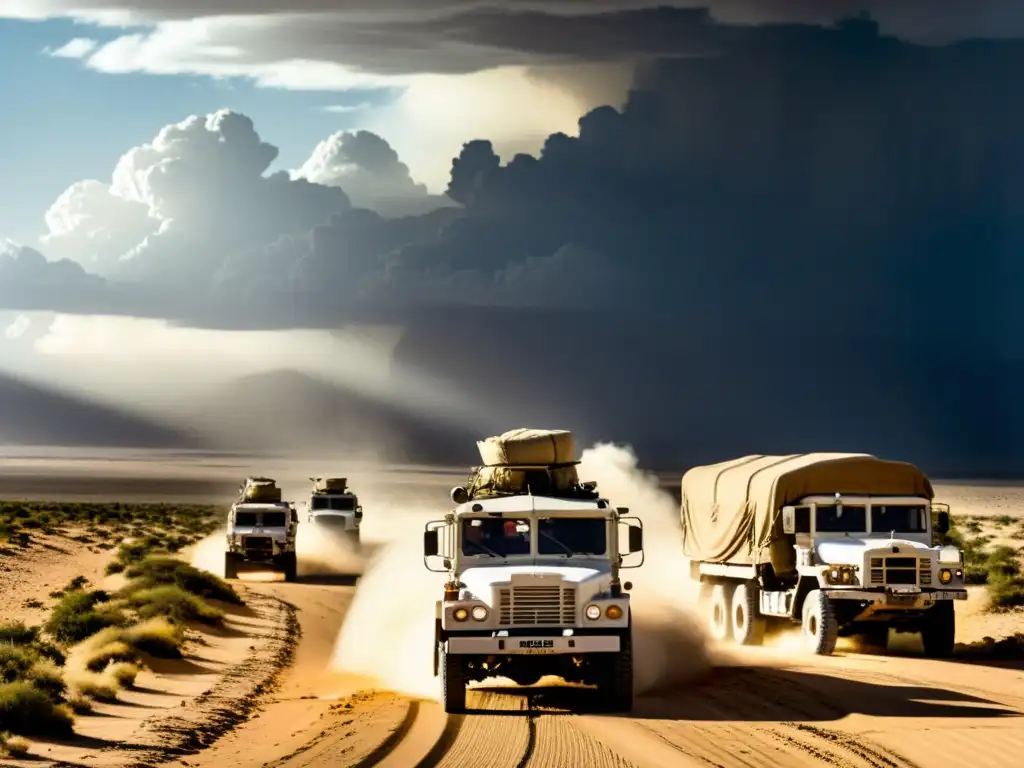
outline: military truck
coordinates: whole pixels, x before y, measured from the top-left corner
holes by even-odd
[[[360,527],[363,516],[363,509],[356,494],[349,488],[347,478],[339,477],[309,478],[312,484],[311,497],[307,503],[307,521],[315,525],[320,532],[326,535],[342,537],[353,547],[358,548],[360,543]]]
[[[457,505],[444,519],[428,523],[424,534],[425,567],[447,575],[442,599],[435,604],[434,675],[439,676],[445,712],[465,712],[467,684],[499,675],[522,685],[532,685],[548,674],[571,682],[596,685],[603,710],[629,712],[633,703],[632,617],[627,583],[620,582],[620,569],[643,565],[643,522],[599,496],[594,482],[579,483],[572,433],[562,430],[516,430],[477,443],[484,465],[473,470],[468,484],[451,489],[451,500]],[[631,554],[639,555],[634,563],[623,562]]]
[[[684,553],[690,560],[691,576],[701,582],[709,632],[715,638],[752,646],[760,643],[769,621],[800,623],[807,650],[824,656],[833,653],[839,636],[859,636],[865,645],[885,650],[890,632],[920,633],[927,656],[946,657],[953,651],[955,632],[954,601],[966,599],[963,553],[955,547],[935,545],[949,530],[949,506],[933,503],[934,492],[928,477],[913,464],[880,459],[869,454],[812,453],[785,455],[753,455],[689,470],[682,478],[681,517]]]
[[[283,573],[287,582],[295,581],[297,574],[296,538],[299,515],[292,504],[281,500],[281,491],[273,479],[261,477],[248,477],[240,488],[238,500],[230,507],[227,523],[224,575],[228,579],[237,578],[240,568],[270,568]]]

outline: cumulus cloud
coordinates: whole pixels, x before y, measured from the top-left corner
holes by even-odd
[[[408,167],[386,141],[370,131],[337,132],[319,143],[304,164],[292,174],[294,178],[303,178],[313,183],[344,188],[353,204],[388,215],[413,215],[452,203],[443,196],[433,196],[428,193],[426,186],[413,181]]]
[[[44,53],[48,53],[52,57],[58,58],[81,59],[94,50],[98,44],[98,41],[88,38],[74,38],[56,50],[44,49]]]

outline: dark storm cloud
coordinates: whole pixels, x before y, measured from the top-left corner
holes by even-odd
[[[335,325],[349,319],[407,323],[398,360],[521,405],[523,422],[567,424],[589,437],[620,437],[667,461],[711,460],[738,453],[826,449],[874,451],[915,460],[936,471],[993,471],[1024,459],[1017,435],[1023,409],[1011,386],[1023,355],[1018,300],[1024,239],[1024,108],[1014,89],[1024,66],[1024,45],[1012,42],[975,42],[943,47],[918,47],[883,35],[863,20],[832,31],[805,27],[746,31],[716,56],[656,62],[642,68],[625,110],[600,108],[581,118],[579,138],[552,135],[539,158],[520,156],[502,167],[486,138],[467,144],[454,166],[448,196],[462,206],[392,220],[359,208],[334,211],[311,231],[216,255],[189,278],[191,305],[173,308],[178,320],[221,327]]]

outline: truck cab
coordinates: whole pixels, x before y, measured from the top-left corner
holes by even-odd
[[[566,493],[549,486],[548,495],[513,493],[473,498],[467,487],[456,487],[451,494],[456,506],[444,519],[428,523],[424,535],[425,567],[447,575],[443,596],[435,603],[434,672],[440,678],[445,711],[464,712],[467,684],[500,675],[522,685],[531,685],[548,674],[573,682],[596,685],[606,707],[613,711],[630,711],[633,698],[632,661],[632,618],[628,591],[632,585],[620,582],[620,569],[642,565],[643,535],[642,522],[598,496],[592,484],[583,484]],[[546,473],[543,467],[515,467],[513,471]],[[625,556],[637,554],[636,564],[624,564]]]
[[[297,571],[297,559],[295,543],[299,516],[294,506],[287,502],[255,502],[239,501],[232,505],[228,514],[225,559],[225,578],[232,579],[237,578],[240,567],[270,568],[284,573],[285,581],[295,581]]]

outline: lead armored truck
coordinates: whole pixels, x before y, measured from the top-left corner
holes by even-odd
[[[434,674],[440,678],[443,705],[447,713],[465,712],[467,684],[499,675],[522,685],[532,685],[548,674],[569,682],[596,685],[602,710],[629,712],[633,704],[632,621],[628,584],[620,582],[620,569],[642,565],[643,535],[642,522],[599,496],[594,483],[578,483],[575,461],[564,458],[572,453],[572,434],[564,431],[518,430],[477,443],[487,464],[475,470],[467,486],[454,487],[450,496],[457,506],[443,519],[428,524],[423,537],[426,568],[447,574],[443,598],[435,603]],[[635,564],[624,565],[624,557],[638,553]]]
[[[228,579],[237,578],[240,568],[264,569],[269,568],[283,573],[286,581],[295,581],[297,574],[296,536],[299,516],[293,505],[281,500],[281,493],[274,480],[262,477],[248,477],[240,488],[238,500],[230,507],[227,523],[224,575]]]
[[[767,622],[799,623],[808,651],[831,655],[840,636],[859,636],[865,646],[886,650],[890,631],[920,634],[925,654],[937,658],[952,654],[955,636],[955,601],[965,599],[963,553],[955,547],[935,545],[949,530],[949,506],[933,503],[934,492],[928,477],[912,464],[881,459],[867,454],[816,453],[780,456],[754,455],[689,470],[682,478],[681,516],[684,554],[690,559],[691,576],[701,582],[709,631],[714,638],[749,645],[760,644]]]

